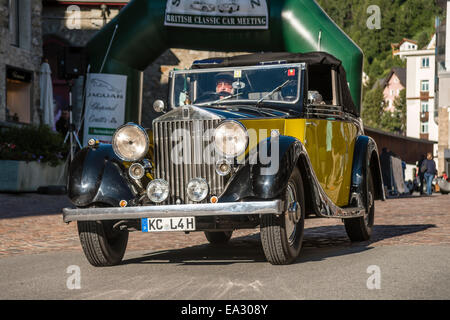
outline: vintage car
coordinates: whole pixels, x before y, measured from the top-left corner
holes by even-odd
[[[192,9],[204,12],[210,12],[215,11],[215,7],[214,5],[204,1],[195,1],[190,5],[191,9]]]
[[[230,13],[230,14],[234,12],[239,11],[240,5],[235,3],[229,2],[225,3],[222,3],[218,5],[218,8],[219,12],[226,12]]]
[[[350,241],[364,241],[370,238],[374,222],[374,199],[385,199],[376,142],[364,134],[363,125],[351,97],[342,63],[330,54],[314,52],[303,54],[281,53],[251,54],[233,57],[195,61],[190,70],[175,70],[170,73],[168,104],[158,99],[154,104],[155,110],[165,113],[153,121],[153,128],[145,129],[134,123],[128,123],[115,130],[111,144],[101,144],[91,138],[88,146],[78,152],[69,169],[68,194],[76,209],[63,209],[64,222],[77,221],[80,241],[87,259],[94,266],[115,265],[121,263],[127,244],[129,231],[158,232],[163,231],[204,232],[207,240],[213,244],[226,243],[232,235],[233,230],[259,227],[263,250],[268,261],[275,265],[292,263],[299,255],[302,245],[305,217],[312,216],[342,219]]]

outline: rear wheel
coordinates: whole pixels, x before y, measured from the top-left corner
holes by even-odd
[[[364,202],[367,206],[363,217],[344,219],[344,223],[346,231],[348,236],[352,242],[365,241],[369,240],[371,236],[374,222],[374,213],[375,209],[374,198],[375,192],[374,187],[373,180],[370,168],[367,171],[367,178],[368,192],[363,196],[365,197]]]
[[[302,179],[299,169],[295,168],[288,181],[285,195],[285,199],[287,206],[287,210],[278,217],[274,215],[262,215],[260,227],[261,229],[261,240],[264,253],[267,259],[271,264],[278,265],[290,264],[297,258],[300,252],[302,244],[304,229],[305,210],[304,205],[304,192]]]
[[[233,231],[219,231],[213,232],[205,231],[204,233],[207,240],[212,244],[223,244],[228,242],[231,238]]]
[[[127,245],[129,232],[126,230],[117,230],[113,228],[114,221],[78,221],[78,231],[81,244],[85,255],[90,264],[97,267],[118,265],[122,261]]]

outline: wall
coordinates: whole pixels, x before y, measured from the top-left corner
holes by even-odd
[[[5,121],[6,115],[6,66],[23,69],[33,73],[33,78],[31,92],[31,117],[32,123],[39,124],[39,107],[40,103],[39,76],[39,72],[42,55],[42,44],[41,21],[42,1],[36,0],[20,1],[24,12],[23,19],[31,18],[30,23],[25,20],[25,23],[21,23],[22,31],[18,47],[10,45],[11,41],[11,36],[9,30],[9,12],[8,1],[2,0],[0,3],[0,94],[0,121]]]

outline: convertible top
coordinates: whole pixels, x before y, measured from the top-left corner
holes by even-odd
[[[296,63],[303,62],[310,66],[329,66],[331,69],[336,70],[340,79],[340,88],[344,111],[360,116],[351,96],[346,77],[346,72],[342,65],[342,62],[332,55],[324,52],[295,53],[281,52],[269,52],[267,53],[259,53],[240,55],[232,57],[220,57],[194,61],[191,69],[216,68],[243,66],[259,65],[278,63]]]

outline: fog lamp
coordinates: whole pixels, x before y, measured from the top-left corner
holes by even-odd
[[[149,199],[153,202],[158,203],[162,202],[166,200],[169,194],[169,186],[168,182],[162,179],[157,179],[150,181],[148,185],[147,186],[147,195]]]
[[[208,194],[209,190],[209,188],[208,184],[205,179],[199,178],[195,178],[191,180],[190,180],[187,186],[186,192],[190,200],[194,201],[195,202],[199,202],[205,199]]]
[[[137,180],[141,179],[144,175],[145,174],[145,170],[143,166],[139,163],[133,163],[129,168],[129,174],[133,179]]]

